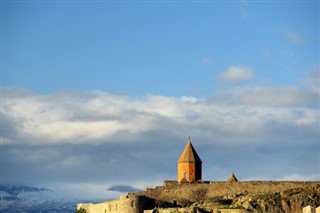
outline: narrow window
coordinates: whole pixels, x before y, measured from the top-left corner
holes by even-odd
[[[184,174],[184,178],[187,179],[188,179],[188,175],[186,171]]]
[[[135,208],[135,202],[134,199],[131,203],[132,208]]]

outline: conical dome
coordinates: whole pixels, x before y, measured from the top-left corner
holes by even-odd
[[[192,145],[191,141],[189,141],[181,155],[178,161],[178,163],[202,163],[201,159],[200,158]]]
[[[232,173],[228,180],[230,182],[237,182],[238,181],[233,172]]]

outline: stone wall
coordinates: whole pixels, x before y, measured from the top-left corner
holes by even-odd
[[[113,200],[107,201],[100,203],[79,203],[77,206],[77,210],[80,210],[81,208],[85,209],[87,213],[139,213],[143,213],[144,208],[145,209],[150,209],[154,208],[155,203],[153,199],[148,198],[144,196],[139,196],[132,194],[128,195],[126,195],[120,196],[118,200]]]
[[[315,208],[311,206],[307,206],[303,208],[303,213],[315,213]]]
[[[190,192],[195,189],[201,185],[207,188],[209,197],[221,196],[225,196],[235,194],[247,192],[248,193],[273,193],[295,188],[314,187],[318,188],[320,185],[320,181],[310,182],[284,181],[245,181],[237,182],[219,181],[199,183],[184,184],[180,184],[175,181],[165,181],[164,186],[155,188],[149,188],[145,191],[139,193],[150,197],[166,201],[178,200],[185,200],[189,198]]]
[[[165,209],[159,209],[158,208],[157,213],[177,213],[193,213],[195,212],[193,208],[169,208]],[[243,209],[218,209],[213,212],[228,213],[247,213],[247,211]],[[154,213],[154,210],[146,210],[142,213]]]
[[[320,206],[316,208],[312,206],[307,206],[303,208],[303,213],[320,213]]]
[[[320,196],[319,192],[320,182],[299,182],[267,181],[258,181],[236,182],[219,182],[184,184],[178,184],[177,181],[166,181],[163,186],[152,188],[148,188],[147,190],[122,196],[117,200],[108,201],[96,204],[90,203],[85,204],[81,203],[77,205],[77,209],[84,208],[89,213],[150,213],[144,210],[152,209],[156,206],[156,201],[155,200],[163,202],[174,203],[180,204],[185,201],[188,201],[190,197],[190,192],[198,187],[204,187],[208,190],[207,195],[208,197],[223,196],[227,199],[231,199],[233,195],[243,193],[249,196],[257,194],[272,193],[279,192],[284,190],[307,187],[313,189],[316,196]],[[221,213],[238,213],[244,210],[234,209],[221,209]],[[299,203],[297,207],[301,213],[302,208]],[[167,213],[164,208],[160,213]],[[320,213],[318,208],[316,213]],[[188,210],[181,208],[186,212]],[[159,207],[163,207],[161,205],[157,205]],[[311,203],[308,205],[315,205]],[[314,203],[318,206],[320,204]]]

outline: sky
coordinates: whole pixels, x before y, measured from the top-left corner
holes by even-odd
[[[319,1],[150,1],[72,1],[31,1],[1,0],[1,184],[26,185],[60,189],[82,199],[101,199],[117,196],[106,189],[114,185],[129,185],[141,189],[162,184],[164,180],[176,180],[177,161],[185,146],[189,136],[203,163],[203,179],[210,181],[227,180],[232,171],[240,181],[255,180],[320,180],[320,128],[319,99],[320,95],[319,40]]]

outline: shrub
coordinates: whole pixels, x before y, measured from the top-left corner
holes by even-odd
[[[86,213],[86,210],[82,208],[80,208],[80,209],[75,212],[77,213]]]
[[[205,203],[203,202],[207,199],[207,195],[208,191],[207,187],[200,185],[195,188],[190,190],[189,195],[191,200],[195,200],[193,201],[200,203]]]

